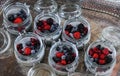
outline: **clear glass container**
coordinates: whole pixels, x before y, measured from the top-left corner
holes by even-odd
[[[23,32],[23,31],[28,29],[30,26],[32,22],[32,18],[29,8],[29,6],[24,3],[25,4],[17,2],[16,3],[12,3],[4,6],[3,9],[3,13],[4,25],[10,33],[17,35],[21,32]]]
[[[90,44],[88,48],[87,49],[86,53],[85,54],[85,59],[84,57],[85,61],[85,64],[87,68],[91,73],[95,74],[95,76],[111,76],[112,71],[116,63],[116,49],[113,47],[115,46],[113,46],[107,41],[98,40]]]
[[[83,17],[77,17],[79,18],[74,18],[67,20],[64,24],[62,34],[62,40],[65,41],[71,42],[77,46],[77,48],[79,48],[88,43],[90,39],[91,36],[90,25],[87,20]],[[75,39],[74,34],[75,32],[79,32],[80,34],[79,33],[80,37],[79,35],[80,38],[76,37]],[[67,26],[69,26],[69,25],[73,27],[71,28],[68,29]],[[82,35],[82,33],[83,35],[86,29],[86,33],[83,37]],[[78,28],[79,26],[80,24],[80,29]],[[85,26],[83,27],[81,29],[81,26]]]
[[[41,14],[46,13],[55,13],[57,10],[57,3],[53,0],[39,0],[35,3],[34,7],[35,11],[39,12],[37,13],[43,13]]]
[[[38,35],[31,32],[26,33],[24,35],[24,33],[17,37],[14,43],[14,50],[15,48],[14,53],[16,58],[18,62],[19,63],[20,63],[26,66],[32,66],[33,64],[41,61],[43,57],[45,52],[45,48],[43,43],[41,39]]]
[[[27,76],[56,76],[55,72],[53,71],[49,65],[42,63],[40,64],[34,65],[28,72]],[[49,69],[48,70],[48,68],[49,68]]]
[[[79,63],[79,58],[78,51],[75,45],[71,43],[67,42],[63,42],[59,41],[57,42],[53,45],[52,46],[50,50],[50,52],[48,58],[48,62],[49,64],[55,72],[59,75],[66,75],[70,73],[68,72],[74,72],[76,69]],[[65,51],[65,47],[68,47],[70,49],[72,49],[68,51],[67,48]],[[71,50],[72,53],[70,53]],[[58,50],[60,51],[55,51]]]
[[[82,12],[81,13],[81,9],[79,5],[74,3],[67,3],[63,5],[60,7],[60,8],[58,13],[61,18],[65,19],[69,19],[73,18],[78,17],[80,16]]]
[[[10,35],[5,29],[1,28],[0,29],[0,39],[1,37],[0,42],[0,59],[6,58],[12,55],[12,51],[11,44],[12,46],[11,42],[11,38]]]
[[[54,14],[40,14],[37,16],[36,17],[34,21],[34,31],[40,36],[41,36],[42,39],[46,42],[52,42],[59,39],[60,35],[61,35],[62,27],[60,24],[60,20],[58,16]],[[47,23],[48,18],[49,19],[52,19],[53,23],[51,24]],[[42,22],[42,25],[39,24],[39,22]],[[49,26],[47,30],[46,27],[46,26]]]
[[[105,28],[104,28],[101,34],[101,37],[99,37],[103,40],[107,40],[108,41],[116,48],[117,54],[120,54],[120,28],[115,26],[109,26]]]

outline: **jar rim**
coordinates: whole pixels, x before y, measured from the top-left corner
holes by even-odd
[[[38,71],[34,69],[45,69],[49,71],[51,75],[52,76],[56,76],[56,75],[52,68],[48,65],[44,63],[40,63],[40,64],[35,65],[31,68],[29,70],[27,76],[34,76],[32,75],[36,72],[34,71]],[[48,70],[48,68],[49,68],[49,69]]]
[[[10,47],[11,43],[11,39],[10,34],[6,31],[4,29],[0,28],[0,33],[3,37],[5,40],[6,38],[8,39],[4,41],[7,41],[7,46],[4,47],[6,48],[0,48],[0,54],[1,54],[7,51]]]

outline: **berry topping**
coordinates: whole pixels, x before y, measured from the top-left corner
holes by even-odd
[[[66,65],[66,63],[67,65],[66,60],[61,60],[61,64],[64,65]]]
[[[112,60],[112,55],[111,57],[112,52],[107,48],[104,47],[100,45],[98,45],[94,47],[89,50],[89,54],[92,61],[95,62],[100,65],[104,65],[110,63]]]
[[[51,25],[53,24],[54,20],[52,18],[48,18],[47,21],[48,24]]]
[[[14,21],[15,24],[18,24],[23,22],[23,21],[21,17],[17,17]]]
[[[56,57],[61,58],[63,55],[63,53],[59,52],[57,52],[56,55]]]
[[[81,35],[80,32],[75,32],[73,35],[75,39],[80,39]]]
[[[30,55],[31,53],[31,48],[27,47],[25,47],[24,52],[25,55]]]

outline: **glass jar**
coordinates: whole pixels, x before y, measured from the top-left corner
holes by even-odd
[[[85,64],[87,68],[89,71],[97,76],[97,75],[102,76],[110,76],[114,67],[116,63],[116,49],[113,47],[115,46],[113,46],[107,41],[98,40],[90,44],[85,54]]]
[[[90,25],[84,17],[77,17],[79,18],[75,18],[67,20],[64,24],[62,34],[62,40],[65,41],[71,42],[77,46],[77,48],[79,48],[88,43],[90,39],[91,35],[90,29]]]
[[[79,58],[78,51],[75,45],[71,43],[67,42],[63,42],[59,41],[57,42],[53,45],[52,46],[50,50],[50,52],[48,58],[48,62],[49,64],[56,73],[60,75],[67,75],[69,71],[70,72],[74,72],[77,67],[79,63]]]
[[[74,3],[68,3],[63,5],[60,7],[60,8],[58,13],[61,18],[65,19],[69,19],[73,18],[78,17],[80,16],[82,12],[81,13],[81,9],[79,5]]]
[[[45,52],[45,48],[43,43],[41,39],[38,35],[31,32],[26,33],[24,35],[24,33],[17,37],[14,43],[14,50],[15,48],[14,53],[16,58],[18,62],[19,63],[20,63],[26,66],[31,66],[35,63],[41,61],[41,60],[43,57]]]
[[[28,29],[30,26],[32,22],[32,17],[30,13],[29,6],[24,3],[25,4],[17,2],[16,3],[12,3],[8,5],[3,7],[3,13],[4,25],[10,33],[17,35],[20,33],[18,32],[23,32],[23,31]]]
[[[49,65],[42,63],[40,64],[34,65],[28,72],[27,76],[56,76],[55,72],[53,71]],[[49,69],[48,70],[48,68],[49,68]]]
[[[54,14],[40,14],[37,16],[36,17],[34,21],[34,30],[36,33],[37,34],[40,36],[41,36],[42,39],[46,42],[52,42],[59,39],[60,35],[61,35],[62,27],[60,24],[60,20],[58,16]]]
[[[11,42],[11,38],[10,35],[5,29],[1,28],[0,29],[0,39],[1,37],[0,42],[0,59],[1,59],[11,56],[12,54]]]
[[[39,0],[35,3],[34,7],[35,11],[39,12],[37,13],[43,13],[41,14],[48,13],[55,13],[57,10],[57,3],[53,0]]]
[[[120,28],[115,26],[110,26],[105,28],[104,28],[101,34],[101,37],[100,38],[105,41],[106,40],[110,42],[116,49],[117,55],[120,54]]]

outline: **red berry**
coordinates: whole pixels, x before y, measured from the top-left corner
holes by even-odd
[[[66,60],[61,60],[61,64],[64,65],[66,65],[66,63],[67,65]]]
[[[94,53],[93,56],[93,58],[98,58],[100,56],[96,53]]]
[[[109,50],[106,48],[104,48],[103,52],[102,50],[103,54],[108,55],[109,54]]]
[[[69,36],[69,31],[66,31],[65,29],[65,34]]]
[[[93,49],[90,49],[89,51],[89,55],[92,56],[94,52],[93,53]]]
[[[105,59],[105,55],[103,54],[101,54],[100,57],[100,59]]]
[[[51,26],[47,24],[48,25],[44,25],[44,30],[50,30]]]
[[[103,65],[104,63],[105,65],[105,60],[99,60],[99,64]]]
[[[88,28],[86,27],[84,27],[84,34],[87,34],[88,30]]]
[[[39,25],[37,28],[38,30],[42,30],[42,29]]]
[[[74,33],[73,34],[74,38],[76,39],[80,39],[81,35],[80,32],[76,32]]]
[[[61,58],[63,55],[63,53],[59,52],[57,52],[56,55],[56,57]]]
[[[21,17],[17,17],[14,21],[15,24],[18,24],[23,22],[23,21]]]
[[[30,41],[33,43],[37,41],[35,38],[30,38]]]
[[[24,52],[25,55],[30,55],[31,53],[31,48],[27,47],[25,47]]]
[[[22,54],[24,52],[22,50],[18,50],[18,52]]]
[[[95,48],[94,46],[93,51],[97,53],[99,50],[96,46]]]

